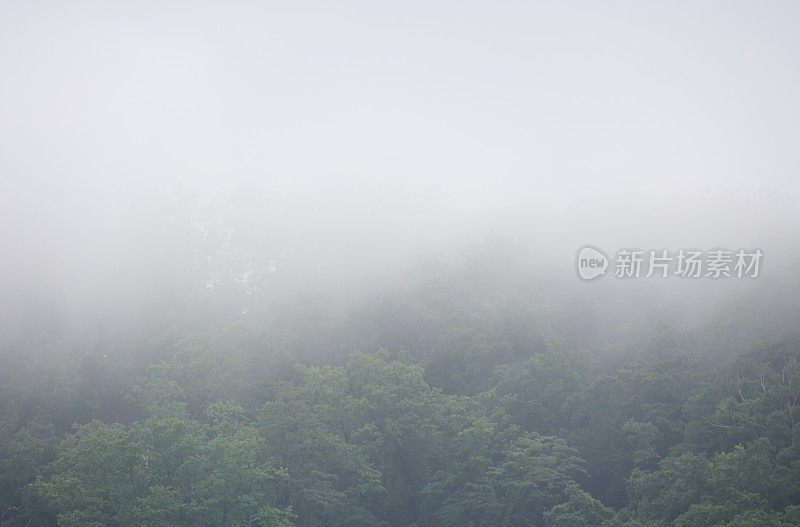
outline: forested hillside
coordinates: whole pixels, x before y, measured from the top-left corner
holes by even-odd
[[[387,1],[0,0],[0,527],[800,527],[800,1]]]
[[[442,322],[433,320],[458,308],[393,314],[408,335],[426,334],[429,346],[376,346],[377,340],[391,341],[391,324],[368,323],[378,333],[367,339],[360,324],[348,319],[317,334],[304,333],[305,323],[260,330],[243,324],[108,343],[89,350],[10,361],[0,374],[0,496],[2,525],[84,527],[137,526],[476,526],[675,526],[800,526],[800,338],[785,337],[709,359],[667,332],[650,340],[638,354],[608,359],[530,323],[534,318],[518,297],[501,306],[489,303]],[[369,340],[374,348],[322,351],[333,336]],[[310,337],[320,349],[308,353]]]

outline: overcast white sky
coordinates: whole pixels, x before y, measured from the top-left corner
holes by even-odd
[[[443,194],[453,201],[479,205],[537,195],[630,188],[700,190],[716,187],[797,188],[800,115],[800,6],[795,2],[402,2],[280,2],[33,2],[2,2],[0,21],[0,165],[5,180],[24,177],[48,183],[165,181],[195,184],[227,178],[310,185],[382,181]]]
[[[274,233],[313,246],[340,242],[355,260],[375,245],[425,247],[446,237],[511,225],[524,235],[561,241],[568,259],[578,244],[679,247],[787,244],[797,239],[800,176],[800,2],[180,2],[80,2],[1,1],[0,8],[0,235],[11,258],[6,274],[51,270],[70,260],[74,269],[124,247],[120,240],[135,231],[136,215],[150,211],[149,199],[165,190],[184,189],[212,202],[232,189],[251,198],[248,207],[269,211]]]

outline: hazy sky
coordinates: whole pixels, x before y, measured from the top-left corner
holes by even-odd
[[[164,230],[152,217],[142,233],[139,219],[158,209],[164,192],[194,193],[207,203],[243,199],[255,217],[271,226],[262,232],[357,261],[390,246],[426,249],[447,238],[513,227],[519,235],[559,242],[567,259],[579,243],[690,246],[785,245],[797,238],[800,147],[800,5],[796,2],[215,2],[71,2],[3,1],[0,7],[0,238],[11,256],[3,261],[5,280],[50,276],[55,284],[92,260],[94,277],[135,248],[145,251],[151,235]]]
[[[441,195],[454,205],[487,207],[499,201],[622,189],[699,191],[720,186],[796,189],[799,156],[800,8],[796,2],[609,2],[308,3],[232,2],[3,2],[0,8],[0,122],[1,164],[4,180],[22,178],[70,189],[76,184],[173,182],[193,185],[227,179],[310,186],[384,183]]]

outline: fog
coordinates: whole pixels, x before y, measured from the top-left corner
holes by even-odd
[[[262,324],[286,306],[315,297],[321,310],[353,312],[389,297],[412,298],[430,285],[426,276],[462,276],[459,286],[486,300],[501,291],[525,296],[585,331],[585,345],[601,351],[618,338],[623,321],[651,317],[696,330],[720,315],[741,317],[749,339],[796,327],[800,226],[800,136],[798,4],[780,1],[763,6],[742,2],[644,4],[474,3],[203,3],[175,1],[162,3],[40,2],[7,3],[0,7],[0,300],[4,351],[19,354],[30,337],[124,332],[151,324],[216,325],[239,321]],[[575,252],[588,243],[612,254],[619,249],[761,248],[765,255],[760,278],[749,280],[579,280],[575,270]]]
[[[84,1],[0,0],[0,527],[724,527],[800,525],[800,1],[422,2]]]

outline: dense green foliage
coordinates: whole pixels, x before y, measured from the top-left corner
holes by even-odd
[[[800,339],[788,338],[725,358],[702,359],[667,339],[630,358],[609,363],[567,341],[557,344],[518,320],[532,315],[522,306],[511,316],[485,305],[467,316],[453,318],[443,330],[427,332],[427,347],[395,346],[372,352],[305,354],[307,343],[290,335],[239,326],[201,331],[151,344],[157,352],[113,356],[113,348],[3,371],[0,392],[0,524],[11,526],[293,526],[614,527],[787,526],[800,524]],[[391,341],[384,332],[370,341]],[[365,334],[356,324],[349,334]]]

